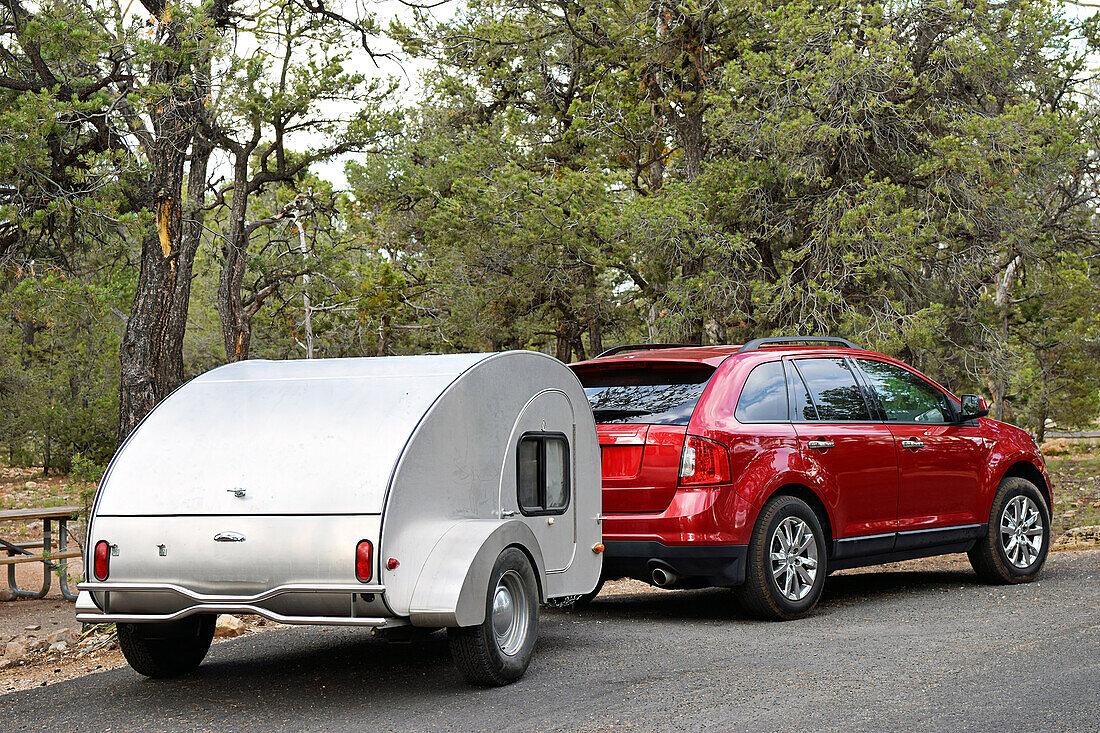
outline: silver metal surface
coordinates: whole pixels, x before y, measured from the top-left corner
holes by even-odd
[[[652,572],[652,577],[654,584],[660,587],[665,587],[674,583],[678,580],[678,576],[674,573],[661,567],[655,567]]]
[[[913,450],[917,450],[921,449],[925,447],[925,443],[919,440],[913,439],[907,439],[902,441],[902,447],[908,449]]]
[[[189,606],[174,612],[165,614],[118,614],[89,612],[76,614],[76,619],[83,623],[152,623],[169,622],[197,614],[246,614],[258,615],[276,622],[285,624],[308,625],[354,626],[377,627],[387,625],[387,619],[383,617],[349,617],[301,616],[280,614],[263,607],[247,604],[227,604],[204,604]]]
[[[1039,558],[1042,548],[1044,530],[1041,512],[1029,496],[1019,495],[1012,498],[1005,506],[1000,521],[1000,541],[1006,557],[1016,567],[1022,569],[1031,566]]]
[[[781,594],[791,601],[801,601],[811,590],[818,573],[818,550],[815,536],[806,522],[797,516],[788,516],[780,522],[773,533],[769,543],[772,579]]]
[[[808,448],[816,450],[826,450],[834,447],[834,442],[826,440],[810,440],[807,444]]]
[[[546,600],[545,587],[549,580],[538,541],[527,524],[517,519],[502,523],[494,520],[471,520],[456,523],[443,535],[426,560],[417,580],[407,614],[414,625],[428,627],[471,626],[482,623],[485,619],[486,599],[491,581],[492,570],[500,554],[509,547],[522,547],[529,554],[536,577],[540,579],[542,594],[539,600]],[[387,599],[394,595],[389,591]]]
[[[514,570],[508,570],[502,575],[497,584],[493,596],[491,619],[495,642],[502,653],[512,657],[522,648],[530,632],[530,615],[526,588],[520,575]]]
[[[158,405],[127,440],[105,474],[92,515],[89,544],[106,539],[112,547],[109,582],[82,584],[93,610],[81,610],[84,617],[126,621],[161,621],[208,612],[255,613],[285,623],[372,625],[408,620],[419,625],[470,625],[484,622],[491,569],[505,547],[520,547],[528,556],[539,583],[540,598],[589,592],[599,579],[603,557],[576,549],[600,541],[600,454],[588,401],[576,376],[561,362],[535,351],[486,354],[274,362],[239,362],[197,377]],[[546,516],[524,516],[518,511],[516,454],[519,437],[530,430],[559,432],[569,439],[570,501],[565,511],[548,523]],[[364,538],[374,543],[372,584],[356,582],[355,548]],[[400,561],[386,569],[385,557]]]
[[[225,365],[195,378],[158,404],[121,447],[105,476],[96,511],[104,515],[146,516],[190,514],[311,514],[380,513],[395,466],[413,431],[440,394],[470,367],[492,356],[488,354],[282,361],[251,360]],[[228,489],[246,489],[246,497],[238,498]]]
[[[395,570],[381,569],[381,580],[387,589],[386,601],[397,615],[413,614],[415,597],[432,600],[417,601],[415,608],[424,620],[444,607],[442,599],[464,597],[468,574],[439,559],[447,554],[469,559],[478,552],[473,533],[489,541],[489,534],[475,527],[464,541],[475,547],[462,547],[454,534],[438,546],[424,538],[442,537],[456,524],[493,520],[499,524],[521,524],[529,528],[543,560],[546,574],[540,578],[542,595],[552,598],[585,593],[596,587],[603,558],[585,549],[602,540],[602,528],[597,518],[601,509],[600,451],[593,418],[581,384],[572,371],[552,357],[536,352],[508,352],[487,358],[461,375],[437,400],[414,431],[397,465],[383,515],[380,555],[400,558],[401,566]],[[551,526],[543,515],[524,516],[517,503],[517,445],[527,432],[563,433],[569,441],[570,503]],[[478,557],[477,562],[489,566],[476,572],[486,581],[477,591],[475,624],[483,621],[489,572],[497,557]],[[438,573],[434,568],[446,565],[453,570],[448,574]],[[426,625],[427,621],[413,618],[413,624]]]
[[[319,584],[285,584],[251,595],[210,594],[198,593],[190,589],[170,583],[133,583],[106,581],[87,581],[78,584],[78,590],[92,592],[139,592],[162,591],[174,593],[197,603],[221,603],[254,604],[286,594],[315,593],[380,593],[386,591],[383,586],[357,583],[325,585]]]

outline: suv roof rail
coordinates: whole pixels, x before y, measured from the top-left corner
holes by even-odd
[[[687,348],[698,347],[698,344],[662,343],[657,344],[631,344],[614,347],[604,351],[594,358],[601,358],[628,351],[650,350],[680,348]]]
[[[819,336],[807,336],[805,337],[769,337],[753,339],[744,344],[737,353],[757,350],[765,346],[796,343],[813,343],[817,342],[842,345],[847,348],[856,349],[863,348],[846,339],[837,337]]]

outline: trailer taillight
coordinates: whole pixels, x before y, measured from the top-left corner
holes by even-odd
[[[109,567],[110,545],[106,540],[100,540],[95,546],[94,553],[93,572],[96,579],[100,581],[105,581],[109,574]]]
[[[730,482],[730,473],[728,453],[725,447],[719,443],[692,435],[687,435],[682,453],[679,485],[704,485]]]
[[[357,545],[355,557],[355,566],[356,576],[358,580],[365,583],[370,581],[372,576],[372,545],[370,541],[366,540],[362,540]]]

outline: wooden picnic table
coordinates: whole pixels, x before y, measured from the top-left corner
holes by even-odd
[[[74,601],[77,595],[68,588],[67,559],[81,557],[81,551],[68,549],[67,521],[75,516],[83,507],[63,507],[30,508],[0,511],[0,522],[28,522],[41,520],[43,524],[42,540],[27,542],[15,542],[0,537],[0,549],[6,550],[7,557],[0,557],[0,566],[6,565],[8,569],[8,586],[18,597],[44,598],[50,590],[54,568],[59,568],[59,586],[62,594],[67,600]],[[43,566],[43,580],[41,588],[37,591],[21,590],[17,585],[15,572],[16,565],[30,562],[41,562]],[[55,521],[58,525],[57,546],[53,547],[52,525]]]

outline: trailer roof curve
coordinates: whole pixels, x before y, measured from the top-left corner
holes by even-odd
[[[277,361],[253,360],[222,366],[190,381],[157,406],[127,440],[105,475],[96,512],[102,515],[302,514],[307,513],[346,514],[381,513],[392,471],[414,429],[441,394],[467,370],[501,353],[467,354]],[[244,488],[243,498],[233,492]]]

